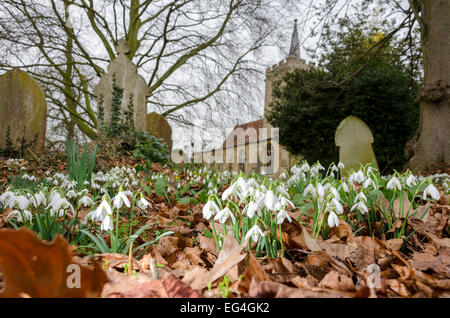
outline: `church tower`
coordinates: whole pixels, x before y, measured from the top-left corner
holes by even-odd
[[[297,20],[295,20],[294,25],[294,29],[292,34],[290,47],[288,55],[286,59],[271,67],[266,70],[265,89],[264,117],[264,127],[272,127],[267,120],[266,116],[270,110],[270,105],[273,101],[273,97],[272,93],[274,86],[275,82],[282,79],[286,74],[286,73],[291,72],[298,68],[304,69],[308,69],[309,67],[306,63],[306,61],[301,59],[300,52],[300,44],[297,24]]]

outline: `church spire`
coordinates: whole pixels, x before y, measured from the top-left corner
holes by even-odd
[[[292,36],[290,48],[288,56],[296,57],[296,58],[300,59],[300,47],[298,31],[297,26],[297,19],[295,19],[294,30]]]

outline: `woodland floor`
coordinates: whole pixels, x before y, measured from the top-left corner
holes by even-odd
[[[53,268],[53,275],[63,275],[63,264],[76,262],[91,270],[91,289],[97,288],[102,297],[320,297],[450,297],[450,279],[449,196],[444,194],[439,201],[432,204],[428,214],[423,220],[411,219],[407,221],[407,232],[412,234],[406,242],[398,238],[385,240],[381,237],[371,237],[366,233],[355,235],[349,225],[342,220],[337,228],[332,228],[330,238],[326,240],[314,239],[307,225],[310,220],[292,207],[289,211],[293,223],[284,222],[281,231],[285,249],[279,258],[257,257],[239,244],[232,236],[226,238],[220,253],[214,239],[204,234],[212,231],[210,222],[202,217],[203,203],[181,204],[169,196],[170,201],[153,193],[149,193],[146,198],[150,205],[147,213],[138,215],[134,228],[138,228],[144,224],[150,224],[145,239],[149,240],[161,231],[174,231],[173,235],[161,238],[143,257],[113,253],[95,254],[93,258],[78,251],[76,246],[69,247],[68,243],[45,245],[25,232],[13,231],[6,218],[9,209],[0,210],[0,239],[19,240],[29,242],[16,244],[22,251],[8,257],[0,255],[0,261],[4,274],[9,273],[13,282],[15,273],[10,270],[15,266],[29,277],[28,284],[40,283],[35,278],[40,276],[44,267]],[[27,159],[13,173],[25,172],[38,176],[48,171],[65,173],[67,164],[64,154]],[[136,162],[127,157],[117,158],[98,158],[96,169],[104,171],[116,166],[136,167],[141,162]],[[367,283],[372,273],[367,271],[370,264],[377,264],[382,272],[378,287],[370,288]],[[8,183],[12,171],[7,169],[6,160],[0,160],[0,185]],[[41,266],[32,266],[33,260],[26,254],[27,249],[48,256],[42,261]],[[174,180],[173,170],[153,163],[152,172],[160,171]],[[89,212],[90,208],[81,208],[79,214],[81,218]],[[196,185],[192,185],[186,195],[194,196]],[[0,275],[0,289],[9,279]],[[92,271],[93,259],[99,264]],[[138,237],[137,244],[144,242],[143,237]],[[21,286],[26,290],[39,287]],[[73,250],[73,260],[63,255],[70,255]],[[119,221],[126,224],[128,219],[124,218]],[[51,254],[47,249],[50,245],[53,249]],[[129,268],[131,256],[133,267]],[[219,195],[224,191],[224,187],[219,190]]]

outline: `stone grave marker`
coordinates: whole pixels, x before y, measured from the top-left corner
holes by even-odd
[[[354,116],[349,116],[342,121],[336,129],[335,138],[335,143],[338,148],[339,146],[339,159],[345,166],[345,168],[341,170],[341,174],[343,174],[351,169],[358,170],[360,167],[360,163],[364,165],[371,162],[376,162],[376,158],[372,146],[374,139],[371,130],[364,121]]]
[[[9,134],[9,140],[16,151],[22,143],[17,140],[25,139],[25,144],[32,143],[30,149],[36,153],[42,153],[45,149],[45,139],[47,116],[47,106],[44,93],[36,81],[27,73],[18,69],[14,69],[0,76],[0,148],[5,148],[7,140],[6,135]]]
[[[172,130],[170,125],[166,119],[161,115],[155,112],[153,112],[146,115],[146,131],[150,132],[154,136],[158,138],[162,138],[167,144],[169,149],[169,154],[171,154],[172,148]]]
[[[133,102],[134,124],[136,130],[145,131],[146,127],[147,101],[149,94],[149,89],[144,78],[137,73],[137,68],[130,60],[127,56],[130,49],[125,39],[121,39],[115,48],[118,55],[108,66],[108,72],[102,76],[94,91],[98,104],[102,104],[104,108],[104,121],[107,126],[110,122],[111,118],[113,91],[113,78],[115,78],[116,84],[119,88],[123,89],[123,94],[121,107],[122,119],[126,110],[127,111],[130,100]]]

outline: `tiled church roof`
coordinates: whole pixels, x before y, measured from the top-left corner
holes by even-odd
[[[258,120],[238,125],[235,126],[232,133],[227,137],[223,143],[222,148],[227,148],[227,142],[234,136],[234,142],[231,143],[235,146],[246,144],[258,141],[260,139],[259,132],[259,128],[263,128],[264,119],[260,119]],[[247,131],[248,128],[254,128],[256,131],[256,136],[252,134]],[[245,139],[244,143],[240,142]],[[241,128],[240,131],[236,129]]]

